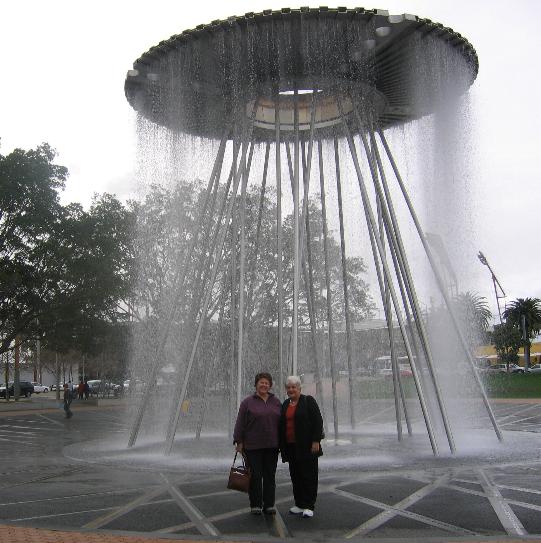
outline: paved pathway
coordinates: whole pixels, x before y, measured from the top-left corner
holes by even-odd
[[[121,408],[110,407],[81,406],[75,409],[75,417],[65,420],[60,409],[38,411],[27,409],[3,414],[0,418],[0,521],[0,542],[84,541],[90,543],[116,541],[128,543],[161,539],[176,539],[261,541],[294,539],[309,540],[375,540],[474,541],[485,540],[496,541],[541,540],[541,458],[519,458],[504,465],[461,466],[357,471],[327,469],[321,474],[318,507],[314,519],[303,519],[287,514],[291,504],[290,485],[284,465],[278,469],[277,517],[249,516],[245,496],[224,489],[224,474],[153,470],[76,462],[63,456],[63,447],[101,437],[126,434]],[[541,403],[497,403],[495,410],[501,426],[510,431],[539,432],[541,428]]]

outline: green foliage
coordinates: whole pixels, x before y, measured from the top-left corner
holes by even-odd
[[[462,332],[472,352],[475,347],[484,343],[488,340],[488,329],[492,314],[489,309],[486,299],[478,294],[467,291],[468,292],[460,293],[452,300],[453,307],[458,318]],[[428,328],[440,338],[448,337],[454,328],[448,309],[445,307],[433,308],[427,314]]]
[[[541,398],[541,376],[537,374],[513,374],[497,373],[484,376],[485,389],[489,397],[498,398]]]
[[[95,339],[99,331],[119,318],[118,302],[126,297],[131,283],[133,251],[130,244],[131,214],[111,195],[96,196],[88,213],[78,204],[62,206],[59,201],[58,190],[62,188],[67,175],[67,169],[54,163],[55,153],[45,144],[29,152],[16,149],[10,155],[0,157],[0,327],[1,332],[0,353],[9,350],[16,335],[26,339],[40,337],[44,346],[61,352],[76,347],[90,353],[97,348]]]
[[[137,285],[140,303],[148,317],[163,315],[177,288],[177,275],[185,257],[187,242],[193,234],[194,223],[203,205],[204,192],[198,182],[190,183],[182,182],[169,190],[159,186],[152,186],[144,201],[136,206],[138,223],[136,247],[139,277]],[[276,205],[272,194],[261,197],[260,187],[249,189],[246,195],[246,253],[245,268],[247,317],[253,327],[275,325],[277,321],[277,256]],[[207,211],[206,222],[197,244],[183,292],[184,304],[177,313],[190,316],[200,302],[204,286],[208,281],[214,257],[212,240],[216,239],[219,213],[223,200],[223,188],[219,189],[215,198],[216,205],[212,213]],[[314,294],[317,319],[321,322],[326,319],[326,290],[323,262],[322,221],[321,212],[314,203],[309,204],[311,257],[314,264]],[[367,269],[361,259],[349,257],[346,263],[353,318],[359,320],[372,315],[374,306],[368,291],[368,286],[362,278]],[[284,317],[287,323],[292,317],[290,310],[293,278],[293,221],[291,215],[283,219],[283,243]],[[331,285],[334,318],[343,319],[343,291],[339,240],[331,235],[329,244]],[[231,262],[233,245],[237,287],[240,271],[239,234],[240,228],[237,221],[234,233],[227,235],[222,262],[215,285],[230,284],[231,268],[225,264]],[[304,292],[299,301],[299,314],[301,321],[307,324],[309,316]],[[216,286],[211,305],[210,315],[218,311],[219,290]],[[308,258],[305,249],[304,262]],[[235,204],[240,206],[240,197]]]
[[[517,363],[519,358],[518,353],[522,343],[520,330],[510,322],[508,321],[498,325],[496,325],[491,335],[491,340],[495,347],[495,349],[501,362],[506,364]]]
[[[537,298],[520,298],[510,303],[504,312],[504,317],[509,325],[515,328],[521,335],[524,347],[526,365],[529,367],[531,341],[541,330],[541,300]]]

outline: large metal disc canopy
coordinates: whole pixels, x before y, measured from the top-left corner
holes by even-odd
[[[315,126],[320,138],[333,132],[328,128],[340,122],[339,101],[345,115],[351,114],[353,100],[365,119],[383,129],[426,115],[449,93],[463,93],[475,79],[478,69],[477,55],[469,42],[450,28],[413,15],[389,15],[388,11],[321,7],[249,13],[199,26],[161,42],[142,55],[127,74],[124,91],[131,106],[151,121],[178,131],[211,138],[220,138],[226,125],[238,123],[246,115],[255,117],[255,134],[261,141],[269,138],[267,129],[274,131],[276,106],[279,102],[280,128],[285,138],[293,133],[294,93],[298,93],[299,130],[308,132],[314,92],[316,100]],[[446,61],[449,51],[455,51],[452,62]]]

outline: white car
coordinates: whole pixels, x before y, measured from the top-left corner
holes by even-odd
[[[49,392],[50,388],[49,387],[36,382],[32,382],[32,384],[34,387],[34,393],[41,393],[41,392],[45,393]]]
[[[541,374],[541,364],[537,364],[529,367],[528,373],[537,374]]]

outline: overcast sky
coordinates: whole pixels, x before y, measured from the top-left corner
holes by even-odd
[[[123,86],[126,72],[143,52],[160,41],[198,24],[267,8],[317,6],[325,2],[275,3],[268,1],[208,1],[198,3],[163,0],[143,1],[135,0],[94,0],[90,2],[67,0],[18,0],[3,3],[0,20],[0,52],[2,72],[0,84],[0,153],[5,155],[16,147],[31,148],[46,140],[58,151],[58,162],[68,167],[71,174],[62,200],[88,204],[93,193],[107,191],[126,199],[134,190],[135,138],[134,114],[124,97]],[[401,0],[382,0],[381,4],[362,7],[386,9],[392,14],[410,13],[440,22],[465,36],[476,49],[480,62],[479,75],[471,90],[475,110],[476,172],[474,181],[477,197],[479,247],[487,256],[510,300],[528,296],[541,297],[541,280],[539,158],[541,148],[539,70],[541,3],[536,0]],[[478,264],[478,292],[487,297],[494,311],[495,305],[489,271]]]

